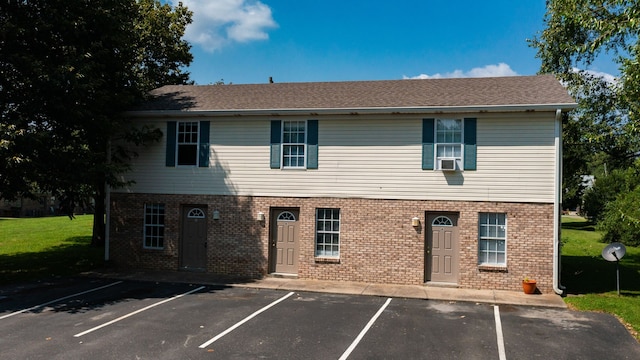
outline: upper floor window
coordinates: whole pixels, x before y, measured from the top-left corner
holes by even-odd
[[[306,156],[306,121],[283,121],[282,159],[283,163],[283,168],[305,168],[306,160],[305,162]]]
[[[177,165],[197,165],[198,159],[198,122],[178,122],[177,137]]]
[[[318,120],[308,120],[304,121],[292,120],[272,120],[271,125],[270,148],[270,167],[274,169],[318,169]]]
[[[166,144],[166,166],[173,167],[177,165],[185,166],[209,167],[210,145],[209,141],[210,135],[210,121],[191,121],[185,122],[167,121]]]
[[[436,163],[436,169],[442,169],[442,160],[455,160],[457,164],[456,168],[459,169],[462,167],[462,136],[463,128],[461,119],[438,119],[436,122],[436,157],[438,161]]]
[[[476,170],[477,154],[477,145],[476,136],[477,118],[451,119],[443,119],[425,118],[423,122],[422,145],[422,170]]]

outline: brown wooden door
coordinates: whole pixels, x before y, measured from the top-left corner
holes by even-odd
[[[274,273],[291,274],[297,274],[298,270],[299,242],[299,221],[298,216],[300,212],[296,209],[277,209],[272,212],[272,218],[273,230],[270,241],[271,249],[270,253],[271,261],[271,271]]]
[[[206,270],[207,248],[207,228],[206,207],[187,206],[183,208],[182,219],[181,246],[181,269],[188,270],[202,271]]]
[[[429,214],[427,217],[427,237],[425,247],[425,281],[449,283],[457,283],[459,270],[459,249],[458,228],[457,223],[459,215],[447,213],[448,214]]]

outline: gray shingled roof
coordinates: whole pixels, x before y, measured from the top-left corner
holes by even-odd
[[[534,106],[549,105],[557,106],[565,109],[574,107],[575,100],[570,97],[564,87],[551,75],[484,78],[469,78],[334,82],[292,83],[275,83],[236,85],[179,85],[165,86],[152,91],[153,99],[139,107],[136,111],[167,112],[184,111],[212,111],[305,110],[405,108],[505,107],[510,106],[530,105]]]

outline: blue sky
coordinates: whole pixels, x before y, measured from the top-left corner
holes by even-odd
[[[271,77],[277,82],[373,80],[386,80],[421,77],[501,76],[534,74],[539,70],[540,60],[535,58],[535,49],[529,47],[527,41],[544,29],[545,0],[452,1],[448,0],[340,0],[181,0],[194,14],[194,23],[188,27],[185,37],[193,46],[194,61],[189,68],[192,80],[199,84],[209,84],[223,79],[234,84],[265,83]],[[592,71],[617,74],[617,67],[610,62],[602,61],[591,66]]]

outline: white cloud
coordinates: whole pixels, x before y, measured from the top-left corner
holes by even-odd
[[[456,70],[452,72],[442,74],[438,73],[432,75],[422,74],[410,77],[403,76],[404,79],[430,79],[451,78],[474,77],[496,77],[515,76],[519,75],[515,71],[511,69],[509,65],[505,63],[500,63],[496,65],[487,65],[483,67],[474,68],[466,72],[462,70]]]
[[[618,80],[614,75],[608,73],[596,71],[594,70],[582,70],[584,69],[572,68],[573,72],[577,73],[584,72],[591,75],[602,79],[606,82],[610,84],[615,84],[619,81]]]
[[[232,42],[245,42],[268,39],[267,29],[276,28],[278,24],[273,20],[271,9],[266,5],[256,0],[181,0],[186,7],[193,12],[193,23],[188,26],[185,32],[185,39],[209,52],[213,52]],[[172,4],[177,4],[179,0],[171,0]]]

